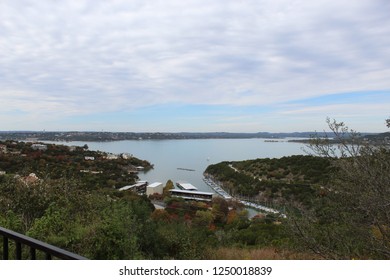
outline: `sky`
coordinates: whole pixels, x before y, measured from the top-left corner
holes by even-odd
[[[385,119],[390,118],[390,1],[386,0],[212,0],[72,0],[11,0],[0,0],[0,131],[9,130],[163,132],[265,132],[326,131],[326,117],[344,122],[352,129],[362,132],[386,132]]]

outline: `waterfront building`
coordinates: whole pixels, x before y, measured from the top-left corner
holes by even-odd
[[[206,192],[192,191],[183,190],[171,189],[173,190],[169,190],[171,194],[171,196],[176,197],[180,197],[186,200],[193,200],[202,201],[211,202],[213,197],[213,193]]]
[[[146,190],[146,195],[148,196],[156,193],[161,194],[163,193],[163,184],[159,182],[157,182],[147,185]]]
[[[125,186],[119,189],[119,191],[123,191],[130,190],[139,194],[144,194],[146,193],[146,189],[148,184],[146,181],[138,181],[136,184]]]

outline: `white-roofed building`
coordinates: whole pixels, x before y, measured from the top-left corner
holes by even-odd
[[[163,184],[159,182],[154,182],[156,183],[149,184],[146,189],[146,195],[148,196],[156,193],[161,194],[163,193]]]
[[[181,182],[177,182],[176,184],[179,189],[189,191],[196,191],[197,189],[196,187],[189,183]]]

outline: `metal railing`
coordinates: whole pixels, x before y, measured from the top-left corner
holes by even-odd
[[[13,240],[15,243],[15,260],[22,260],[22,246],[24,245],[29,247],[29,259],[34,260],[37,258],[37,251],[42,251],[45,255],[45,259],[50,260],[54,257],[59,259],[68,260],[86,260],[86,258],[82,256],[67,251],[46,243],[13,231],[0,227],[0,234],[3,238],[3,260],[8,260],[10,256],[9,252],[10,246],[10,240]]]

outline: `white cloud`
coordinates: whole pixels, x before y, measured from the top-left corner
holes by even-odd
[[[284,115],[288,115],[303,116],[307,117],[311,116],[315,114],[322,116],[328,114],[333,116],[346,117],[361,117],[374,116],[381,113],[389,109],[388,104],[373,103],[371,104],[367,103],[365,104],[342,104],[320,105],[307,107],[306,105],[297,106],[297,107],[293,109],[280,111],[280,114]]]

